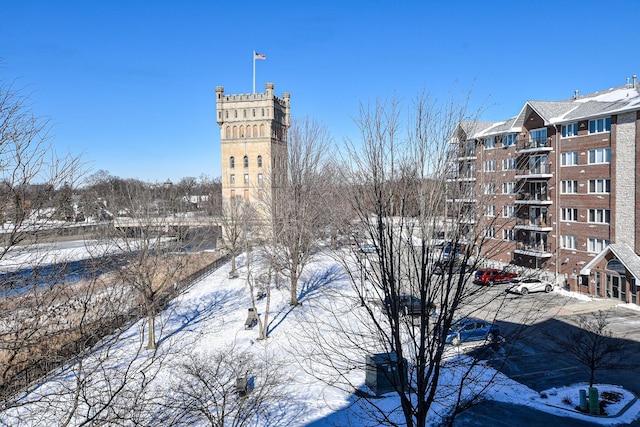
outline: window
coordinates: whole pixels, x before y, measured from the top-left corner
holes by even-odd
[[[593,164],[610,163],[610,148],[601,148],[599,149],[595,149],[589,150],[589,164]]]
[[[230,184],[235,184],[235,174],[231,174],[230,177]]]
[[[516,144],[516,140],[517,134],[513,133],[515,134],[508,134],[503,137],[503,147],[505,147],[505,148]]]
[[[244,167],[244,168],[248,168],[249,166],[249,160],[247,155],[245,155],[243,159]]]
[[[515,233],[513,229],[503,229],[503,240],[508,241],[515,241]]]
[[[588,252],[597,253],[599,253],[603,250],[608,246],[610,242],[606,239],[588,238]]]
[[[496,190],[496,184],[492,182],[493,183],[489,183],[485,184],[485,189],[484,194],[491,195],[491,194],[495,194]]]
[[[578,134],[578,122],[570,124],[561,126],[561,134],[563,138],[575,136],[579,135]]]
[[[588,209],[588,221],[591,223],[597,223],[610,224],[610,209]]]
[[[504,159],[503,160],[503,169],[504,171],[511,170],[515,170],[517,166],[517,159],[515,158],[506,158]]]
[[[576,180],[565,180],[561,181],[561,193],[564,194],[577,194],[578,192],[578,181]]]
[[[257,165],[260,169],[262,166],[262,157],[263,156],[259,155],[257,157]]]
[[[490,137],[486,139],[485,144],[485,148],[489,149],[495,147],[495,137]]]
[[[577,236],[565,235],[561,235],[561,248],[565,249],[569,249],[576,250],[577,248]]]
[[[235,168],[235,159],[232,155],[230,158],[230,168]]]
[[[610,179],[589,179],[589,193],[610,193]]]
[[[495,206],[493,205],[487,205],[486,208],[485,216],[494,217],[495,215]]]
[[[487,238],[494,238],[495,236],[495,228],[493,227],[487,227],[485,230],[485,234]]]
[[[529,136],[530,142],[535,143],[535,145],[539,146],[543,146],[546,144],[547,140],[547,130],[546,128],[542,128],[540,129],[535,129],[530,131]]]
[[[578,154],[577,150],[572,152],[567,152],[561,153],[561,165],[564,166],[573,166],[578,164]]]
[[[494,172],[496,169],[496,161],[494,160],[488,160],[486,161],[485,162],[485,172]]]
[[[574,222],[578,221],[578,217],[577,208],[561,208],[561,220],[563,221]]]
[[[514,194],[515,192],[515,182],[504,182],[502,186],[502,193],[505,194]]]
[[[515,212],[515,206],[511,205],[506,205],[504,206],[503,207],[503,217],[508,218],[513,218],[516,216]]]
[[[611,126],[611,117],[603,118],[589,120],[589,134],[601,133],[606,132],[610,132]]]
[[[263,175],[264,174],[260,173],[258,175],[258,183],[261,184],[263,183]]]

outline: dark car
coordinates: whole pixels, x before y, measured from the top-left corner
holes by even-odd
[[[441,275],[446,272],[448,273],[451,267],[451,272],[455,274],[467,272],[469,271],[469,267],[467,264],[463,270],[463,263],[459,261],[455,260],[445,261],[446,262],[439,261],[435,262],[432,270],[433,274]]]
[[[474,278],[474,283],[478,284],[487,285],[492,285],[498,283],[507,283],[512,279],[518,276],[516,273],[509,272],[502,270],[488,268],[486,269],[481,269],[476,271]]]
[[[421,310],[422,302],[418,297],[408,294],[401,294],[397,296],[397,308],[398,312],[402,315],[416,315],[420,314]],[[386,297],[383,302],[383,309],[386,313],[390,312],[391,305],[391,301],[389,297]],[[427,308],[428,312],[433,312],[435,310],[435,306],[430,302]]]
[[[497,325],[480,319],[470,318],[463,318],[454,322],[445,337],[445,343],[450,344],[457,345],[463,342],[485,340],[493,342],[496,341],[499,335],[499,329]]]

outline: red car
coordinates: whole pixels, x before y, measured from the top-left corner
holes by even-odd
[[[474,283],[478,284],[487,285],[492,285],[496,283],[507,283],[513,278],[517,277],[517,273],[507,272],[502,270],[487,268],[489,269],[483,269],[476,271],[474,279]]]

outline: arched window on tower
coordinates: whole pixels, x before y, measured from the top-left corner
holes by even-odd
[[[237,138],[237,127],[235,126],[233,126],[232,131],[232,136],[233,138]]]
[[[258,135],[258,129],[257,125],[253,125],[253,137],[257,137]]]
[[[260,169],[262,166],[262,157],[263,156],[259,155],[257,157],[257,165]]]
[[[251,125],[247,125],[246,130],[246,135],[247,137],[251,137],[252,135],[251,130],[251,128],[252,130]]]
[[[234,156],[231,156],[230,159],[230,167],[231,169],[235,168],[235,160]]]
[[[264,136],[264,125],[262,124],[261,123],[260,128],[259,135],[260,137]]]
[[[244,132],[244,128],[245,127],[241,126],[239,128],[239,135],[240,137],[244,137],[245,136]]]
[[[230,138],[231,136],[231,127],[229,126],[226,127],[225,136],[226,138]]]
[[[249,166],[249,159],[247,155],[245,155],[244,158],[244,168],[248,168]]]

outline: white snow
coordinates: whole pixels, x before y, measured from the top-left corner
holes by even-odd
[[[99,401],[102,390],[125,383],[133,389],[145,380],[149,381],[148,392],[156,398],[167,396],[180,377],[176,374],[188,355],[201,355],[206,358],[217,352],[247,353],[263,359],[267,353],[278,370],[278,376],[287,380],[280,390],[284,397],[282,405],[272,408],[275,416],[290,411],[287,425],[298,426],[366,425],[359,419],[368,413],[365,402],[356,398],[343,379],[326,366],[319,365],[313,358],[303,359],[302,354],[322,353],[320,341],[340,344],[341,336],[333,335],[330,327],[334,316],[357,325],[360,320],[359,308],[353,305],[353,292],[347,279],[343,276],[308,291],[300,306],[292,308],[288,305],[289,289],[272,290],[269,339],[261,341],[257,340],[258,329],[245,330],[244,323],[250,303],[250,294],[244,278],[244,260],[239,258],[240,278],[228,279],[230,266],[226,265],[196,284],[177,299],[157,320],[156,326],[160,343],[156,357],[144,348],[145,321],[138,321],[111,343],[107,340],[84,358],[83,365],[73,364],[51,375],[45,382],[22,397],[19,405],[0,415],[0,422],[10,425],[20,418],[20,425],[54,425],[71,406],[77,381],[82,379],[93,383],[87,401]],[[640,415],[640,402],[636,401],[631,408],[618,417],[592,417],[573,410],[578,403],[578,392],[585,384],[578,384],[539,393],[507,377],[482,363],[473,369],[474,380],[462,395],[470,398],[480,390],[482,398],[530,406],[541,411],[583,419],[604,425],[630,422]],[[465,355],[452,352],[450,356],[453,363],[443,370],[439,398],[432,408],[431,426],[448,413],[459,377],[466,370]],[[307,269],[303,279],[309,279],[315,272],[326,271],[337,264],[325,253],[317,257]],[[387,409],[392,418],[400,423],[399,399],[391,393],[376,400],[377,404]],[[316,341],[303,338],[301,332],[305,325],[321,321],[329,326]],[[616,386],[598,385],[600,391],[615,390],[623,394],[623,399],[610,412],[615,413],[635,399],[632,394]],[[356,366],[347,374],[348,380],[364,387],[365,373],[362,366]],[[72,420],[72,426],[81,423],[83,414],[90,413],[80,400],[78,416]],[[133,393],[123,395],[117,403],[126,406]],[[564,396],[572,396],[573,406],[562,403]],[[265,300],[259,302],[258,311],[264,310]],[[91,367],[101,367],[95,372],[88,374]],[[254,425],[267,425],[259,418]],[[145,378],[137,373],[146,368]]]

